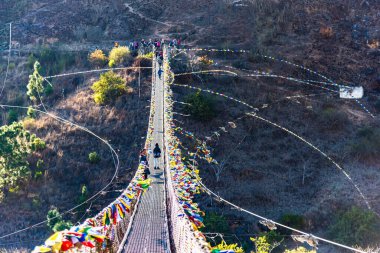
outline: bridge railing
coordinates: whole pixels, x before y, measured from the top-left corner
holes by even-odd
[[[172,102],[172,92],[170,88],[170,85],[172,78],[169,61],[169,50],[164,46],[164,69],[165,73],[164,78],[164,116],[165,148],[165,158],[166,166],[165,170],[167,182],[167,212],[169,219],[169,228],[172,250],[173,252],[190,253],[195,253],[210,252],[209,245],[203,235],[194,225],[190,220],[184,210],[183,206],[180,204],[179,197],[176,192],[175,187],[180,187],[173,181],[172,177],[175,176],[171,170],[176,166],[181,166],[181,156],[176,148],[176,140],[171,127],[173,123]]]

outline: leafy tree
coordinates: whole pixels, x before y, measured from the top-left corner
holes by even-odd
[[[250,238],[251,241],[254,242],[256,251],[254,252],[257,253],[268,253],[272,252],[275,248],[279,246],[283,240],[282,236],[278,235],[275,231],[271,231],[269,232],[261,235],[256,238]]]
[[[11,189],[17,189],[19,183],[27,179],[30,175],[29,162],[28,164],[27,157],[35,150],[40,150],[43,146],[44,142],[23,128],[22,123],[13,123],[13,124],[0,127],[0,196]]]
[[[43,84],[44,80],[40,73],[41,67],[40,63],[37,60],[34,64],[34,70],[33,74],[29,76],[29,82],[27,86],[27,95],[33,102],[37,101],[37,97],[40,95],[42,96],[45,89]]]
[[[368,246],[375,243],[380,241],[380,220],[375,213],[371,211],[363,210],[357,207],[352,207],[351,209],[339,215],[335,223],[330,228],[329,232],[331,236],[337,241],[344,244],[353,245]]]
[[[97,104],[105,104],[111,102],[113,98],[114,99],[126,93],[127,92],[127,88],[123,79],[112,71],[110,71],[101,75],[99,81],[95,82],[92,86],[92,90],[94,91],[94,99]]]
[[[54,209],[49,210],[47,216],[47,220],[48,220],[47,224],[50,229],[54,232],[63,231],[63,230],[71,228],[73,225],[70,221],[65,221],[60,213],[57,208],[52,208]]]
[[[185,98],[185,102],[188,104],[185,106],[185,111],[190,114],[194,118],[201,121],[207,121],[213,118],[216,114],[213,100],[209,97],[208,96],[204,96],[200,91],[197,92],[189,95]]]
[[[90,152],[88,158],[90,163],[95,164],[99,163],[101,159],[99,155],[98,156],[97,152]]]
[[[53,232],[57,232],[62,231],[68,229],[69,229],[74,225],[69,221],[60,221],[56,223],[53,228],[52,227]]]
[[[31,118],[36,118],[36,113],[35,109],[31,108],[33,107],[28,107],[27,114],[28,117]]]
[[[42,150],[46,148],[46,143],[42,140],[39,138],[38,138],[34,135],[32,135],[31,148],[34,151],[38,151]]]
[[[89,56],[89,59],[90,63],[96,67],[101,67],[105,66],[108,60],[107,56],[106,56],[102,50],[98,49],[94,50]]]
[[[238,246],[238,244],[228,244],[223,240],[221,243],[216,246],[212,248],[211,253],[219,253],[221,251],[227,250],[231,250],[235,252],[236,253],[244,253],[244,252],[243,248]]]
[[[54,226],[58,223],[64,220],[63,219],[62,215],[59,212],[57,208],[52,208],[54,209],[49,210],[47,216],[47,224],[49,228],[53,230]]]
[[[114,68],[116,65],[116,64],[114,60],[110,60],[108,65],[109,65],[110,68]]]
[[[111,64],[111,62],[112,60],[115,65],[120,65],[125,64],[131,59],[131,55],[130,51],[128,47],[123,46],[121,47],[114,47],[109,54],[109,60]]]

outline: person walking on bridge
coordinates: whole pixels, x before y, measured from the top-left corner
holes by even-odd
[[[158,75],[160,80],[161,80],[161,75],[162,77],[163,70],[160,68],[158,71]]]
[[[156,142],[155,147],[153,151],[154,159],[154,169],[159,169],[159,159],[161,156],[161,150],[158,143],[157,144]]]

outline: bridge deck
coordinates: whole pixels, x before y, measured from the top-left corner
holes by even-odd
[[[153,155],[151,154],[149,158],[149,162],[151,174],[150,177],[153,181],[151,187],[146,193],[142,195],[141,201],[132,224],[131,230],[128,236],[122,252],[127,253],[149,253],[170,252],[169,241],[169,236],[167,224],[167,219],[165,203],[164,165],[162,156],[160,159],[160,169],[154,171]],[[155,103],[154,130],[154,138],[151,149],[153,150],[155,143],[159,143],[163,153],[163,96],[163,75],[160,80],[157,73],[158,69],[154,67],[153,72],[156,81],[155,86]],[[158,66],[156,61],[154,64]]]

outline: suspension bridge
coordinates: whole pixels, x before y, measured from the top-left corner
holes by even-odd
[[[316,248],[319,241],[356,252],[366,253],[365,251],[322,238],[276,222],[229,202],[205,186],[202,182],[195,164],[186,164],[183,159],[178,138],[175,134],[174,125],[173,99],[171,87],[174,83],[175,76],[170,67],[171,50],[165,45],[163,50],[164,60],[160,62],[154,57],[152,63],[152,90],[149,123],[145,146],[148,151],[149,168],[151,173],[149,179],[144,179],[145,163],[141,161],[136,174],[122,194],[94,217],[86,220],[83,224],[73,227],[69,230],[58,232],[47,239],[43,245],[35,247],[34,252],[59,252],[63,251],[78,252],[123,252],[128,253],[147,252],[175,252],[192,253],[211,252],[212,248],[200,230],[203,225],[203,213],[193,199],[194,195],[202,191],[237,210],[254,216],[270,229],[278,227],[283,227],[294,232],[294,240],[304,242]],[[275,124],[274,126],[278,127],[296,137],[318,151],[329,160],[351,180],[342,168],[324,153],[312,144],[289,130]],[[163,150],[163,154],[159,161],[159,169],[154,169],[153,164],[152,149],[157,142]],[[242,101],[215,92],[213,93],[240,103],[255,111],[256,108]],[[256,117],[269,124],[274,124],[252,113],[248,116]],[[51,116],[65,123],[71,123],[51,114]],[[357,185],[353,183],[365,201],[365,197]],[[262,73],[255,76],[279,77]],[[0,237],[0,239],[16,233],[25,231],[26,229]],[[237,75],[232,71],[224,71],[225,74]],[[44,78],[51,78],[69,75],[63,74]],[[160,68],[164,69],[162,76],[158,74]],[[290,78],[289,80],[299,82],[300,80]],[[88,72],[102,72],[102,69]],[[338,85],[331,81],[330,85]],[[219,252],[235,252],[231,250]],[[245,53],[241,49],[237,52]],[[307,84],[314,84],[308,80]]]

